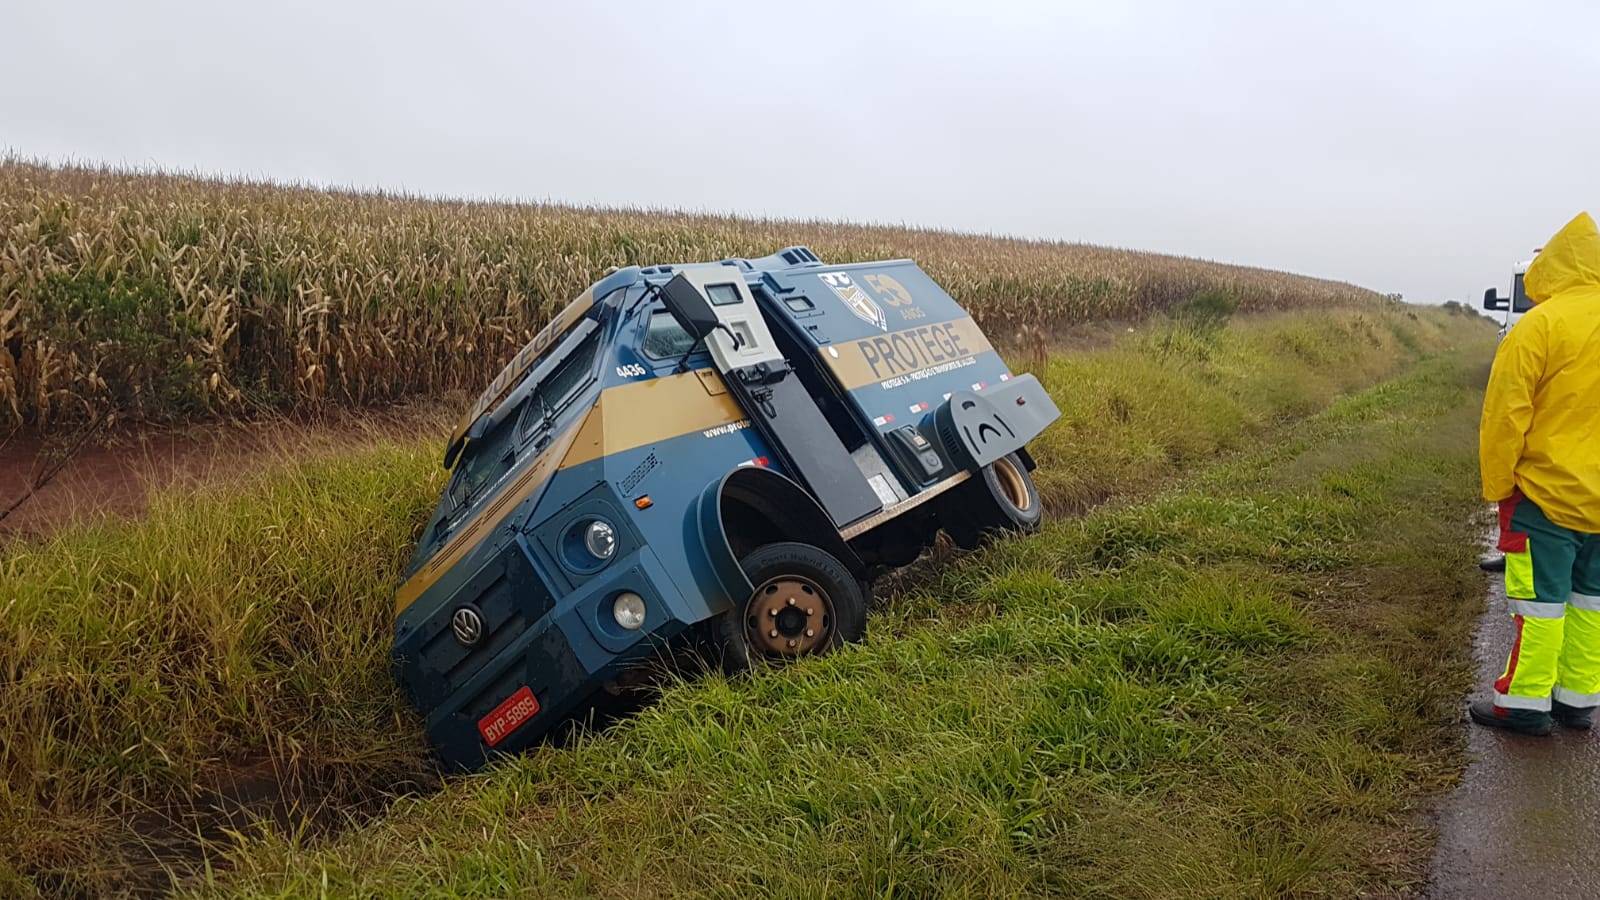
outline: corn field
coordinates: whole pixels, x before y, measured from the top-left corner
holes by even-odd
[[[1258,269],[1084,245],[973,236],[939,231],[544,205],[445,201],[2,160],[0,164],[0,431],[31,426],[42,430],[106,416],[169,422],[335,404],[373,404],[460,388],[475,391],[561,307],[612,267],[761,255],[791,244],[807,244],[826,261],[914,258],[1001,342],[1022,334],[1057,333],[1085,321],[1136,319],[1171,308],[1204,291],[1225,291],[1247,312],[1380,302],[1376,294],[1350,285]]]

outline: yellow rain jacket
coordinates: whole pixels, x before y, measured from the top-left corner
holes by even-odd
[[[1587,533],[1600,533],[1600,233],[1589,213],[1581,213],[1551,239],[1531,264],[1524,277],[1525,292],[1536,305],[1507,333],[1497,352],[1487,388],[1480,430],[1480,465],[1484,497],[1492,502],[1505,499],[1518,489],[1556,525]]]

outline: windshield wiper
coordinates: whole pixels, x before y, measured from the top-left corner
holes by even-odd
[[[530,430],[534,438],[533,442],[535,452],[541,450],[548,442],[551,436],[552,428],[552,418],[551,411],[543,391],[535,391],[530,398],[530,402],[536,402],[538,410],[537,414],[539,418]]]

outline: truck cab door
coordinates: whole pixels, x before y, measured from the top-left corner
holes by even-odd
[[[729,390],[783,464],[805,484],[839,529],[879,511],[883,504],[777,344],[747,284],[738,270],[721,264],[683,268],[661,290],[665,306],[692,336],[703,339]]]

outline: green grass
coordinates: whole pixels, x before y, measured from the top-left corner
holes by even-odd
[[[1320,410],[1336,397],[1386,378],[1426,353],[1481,340],[1484,330],[1477,317],[1401,311],[1386,313],[1335,311],[1244,319],[1222,329],[1213,322],[1179,317],[1135,332],[1110,349],[1053,356],[1047,367],[1025,365],[1046,382],[1063,415],[1033,449],[1036,456],[1051,462],[1035,474],[1045,498],[1059,511],[1076,510],[1171,474],[1218,453],[1245,447],[1261,429]]]
[[[394,583],[409,546],[443,485],[434,448],[415,444],[292,466],[203,493],[159,496],[140,523],[110,520],[69,530],[43,541],[8,546],[0,565],[0,666],[7,687],[0,699],[0,763],[6,775],[0,798],[0,894],[32,868],[49,884],[95,888],[128,878],[127,870],[193,841],[187,809],[198,796],[225,791],[239,770],[266,769],[337,806],[371,793],[371,784],[416,777],[424,748],[413,722],[398,708],[386,669]]]
[[[1065,415],[1037,446],[1045,497],[1057,510],[1146,491],[1187,472],[1192,486],[1082,520],[1059,520],[1038,538],[1004,543],[923,574],[873,619],[868,645],[776,675],[686,683],[611,731],[417,792],[432,780],[417,727],[387,675],[391,594],[401,562],[441,486],[433,441],[278,468],[202,494],[164,497],[141,522],[110,521],[11,548],[0,565],[0,738],[0,891],[69,893],[165,883],[237,844],[214,888],[271,894],[337,893],[733,893],[999,893],[1059,891],[1161,896],[1228,885],[1303,890],[1370,885],[1399,871],[1369,841],[1449,758],[1410,743],[1398,720],[1410,710],[1435,732],[1442,713],[1429,706],[1457,686],[1448,651],[1413,660],[1413,632],[1459,638],[1446,623],[1471,596],[1465,514],[1471,492],[1471,381],[1459,368],[1488,354],[1487,330],[1460,316],[1323,312],[1196,328],[1179,321],[1144,330],[1101,352],[1055,356],[1040,371]],[[259,788],[271,784],[275,825],[232,828],[194,810]],[[1343,401],[1298,431],[1286,424],[1453,345],[1465,346],[1400,381]],[[390,793],[408,793],[381,820],[362,826]],[[328,826],[349,815],[357,825],[329,844]],[[1311,697],[1331,703],[1326,722],[1306,712]],[[1384,514],[1404,520],[1399,539],[1382,530]]]
[[[1410,816],[1457,764],[1453,704],[1466,684],[1470,630],[1482,588],[1474,567],[1473,408],[1482,355],[1438,359],[1385,389],[1317,417],[1294,433],[1309,448],[1336,448],[1348,459],[1311,474],[1275,447],[1244,455],[1152,500],[1050,525],[1040,536],[999,545],[947,567],[934,584],[897,600],[877,618],[868,643],[836,656],[731,682],[712,678],[673,687],[652,709],[568,749],[545,749],[391,810],[383,821],[321,848],[303,849],[280,837],[250,838],[233,858],[236,870],[197,892],[265,896],[583,895],[980,896],[1055,894],[1129,897],[1327,895],[1398,891],[1418,879],[1427,838]]]

